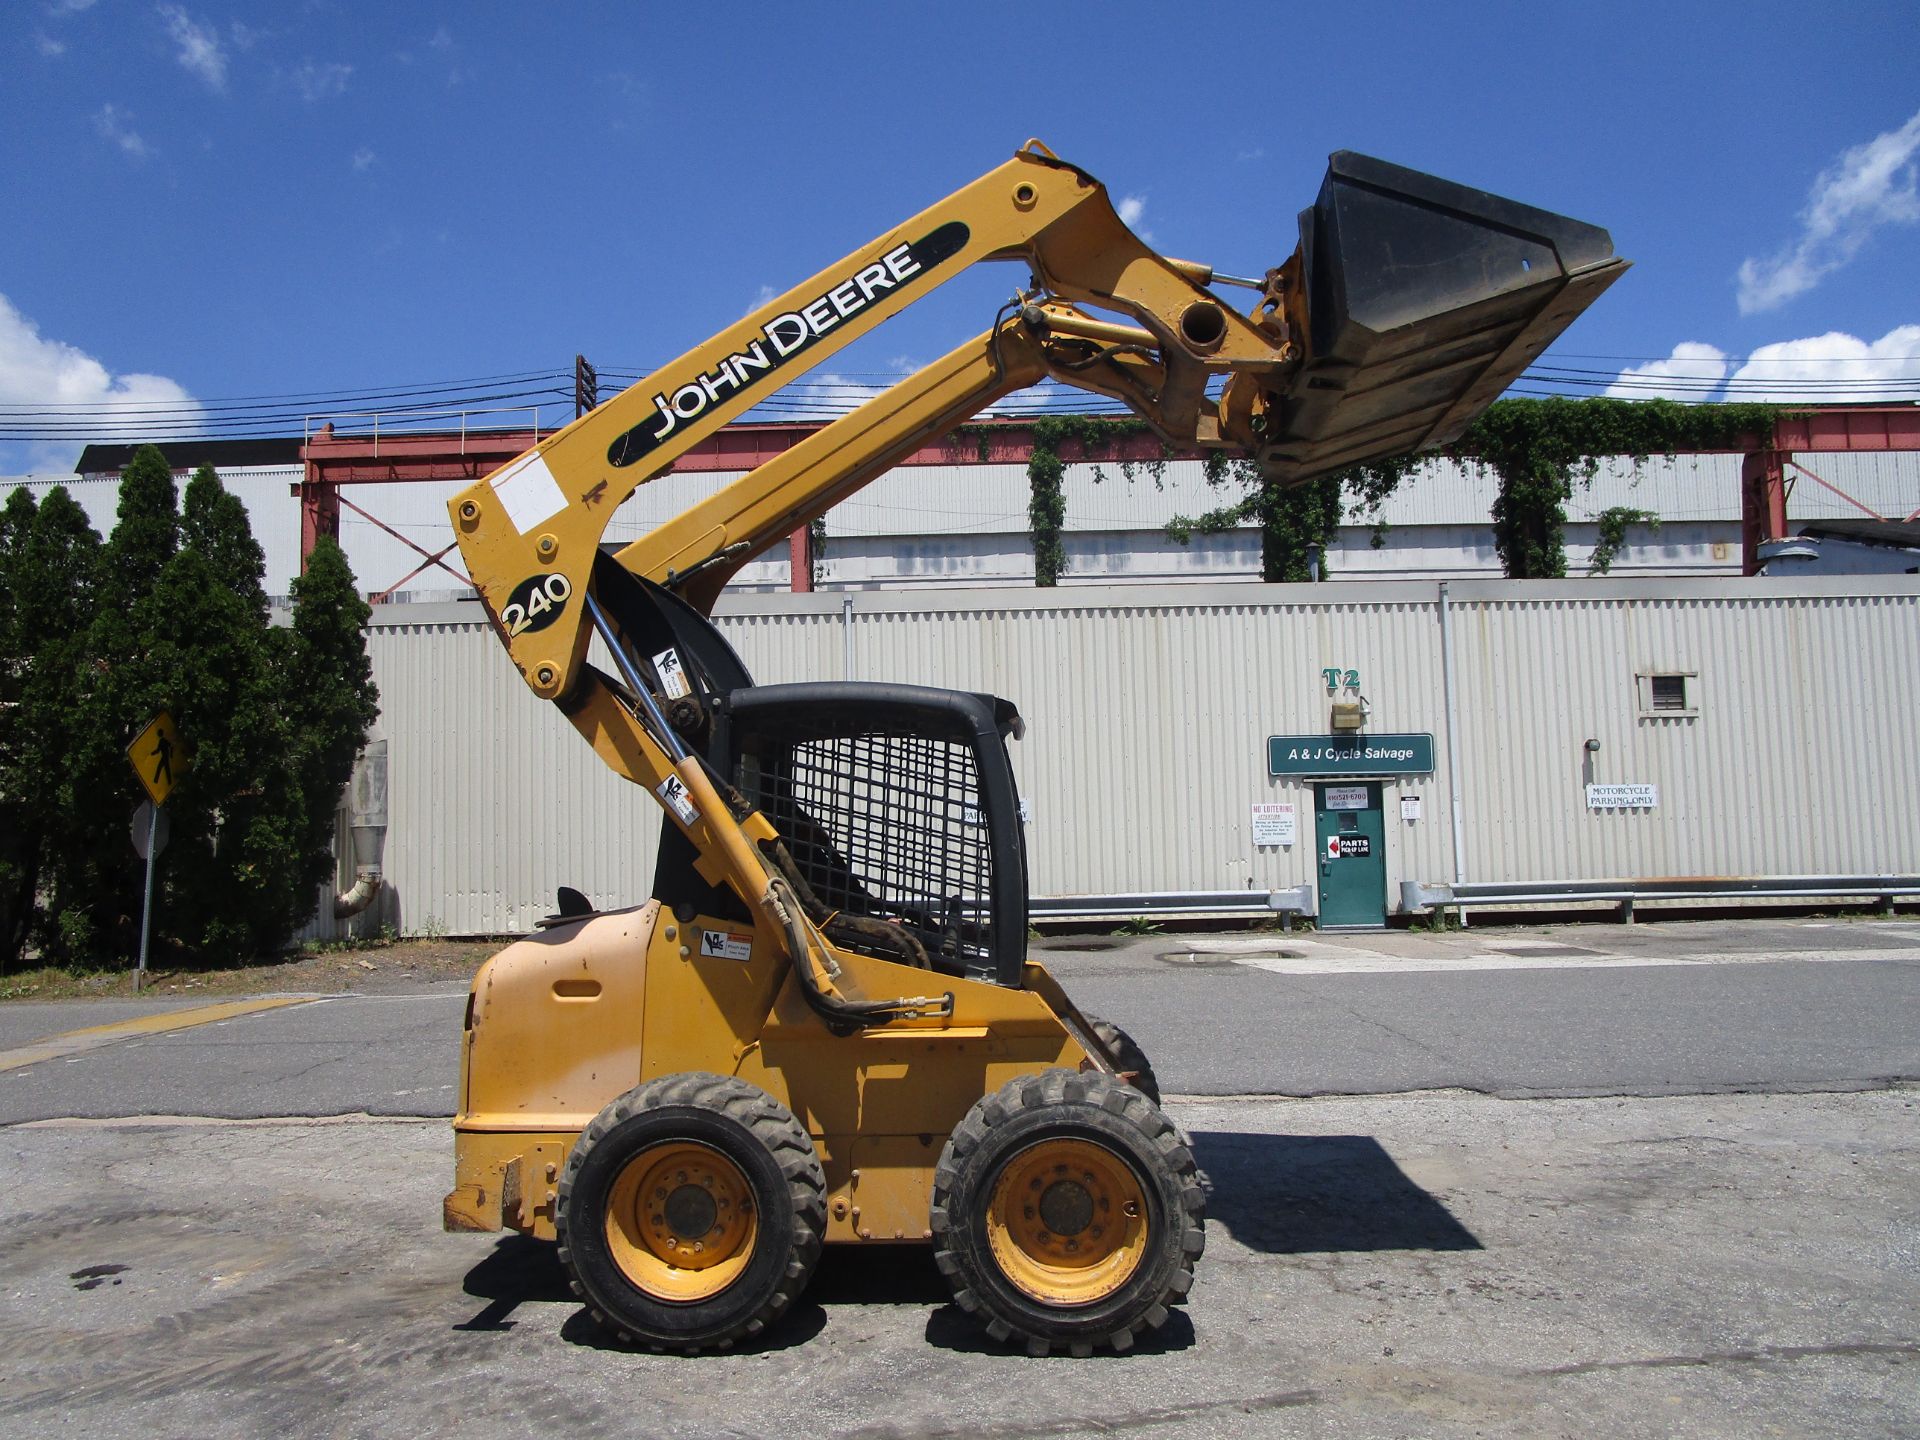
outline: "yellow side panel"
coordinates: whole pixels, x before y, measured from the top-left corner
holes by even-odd
[[[508,947],[483,965],[474,980],[462,1110],[455,1123],[460,1130],[578,1131],[606,1104],[639,1082],[646,997],[647,950],[660,916],[657,901],[541,932]]]

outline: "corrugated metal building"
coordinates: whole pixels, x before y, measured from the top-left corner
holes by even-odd
[[[1920,707],[1920,578],[1851,577],[1814,580],[1671,578],[1553,582],[1455,581],[1444,587],[1456,682],[1451,716],[1444,701],[1441,584],[1417,580],[1287,586],[1239,584],[747,595],[723,601],[718,623],[761,683],[824,678],[880,679],[989,691],[1017,701],[1029,726],[1013,757],[1032,819],[1027,831],[1035,896],[1153,892],[1325,888],[1322,779],[1268,774],[1268,737],[1326,738],[1333,700],[1365,696],[1368,733],[1432,734],[1434,771],[1378,780],[1379,911],[1397,910],[1400,880],[1565,881],[1626,876],[1913,874],[1920,869],[1920,768],[1912,717]],[[526,690],[473,604],[380,607],[370,641],[392,762],[387,894],[360,927],[391,924],[408,933],[496,933],[527,929],[566,883],[609,905],[647,894],[660,815],[653,800],[606,770],[557,713]],[[1255,844],[1253,806],[1294,805],[1293,843]],[[1628,787],[1638,803],[1592,802],[1588,785]],[[1459,799],[1462,845],[1456,854],[1449,814]]]
[[[956,585],[1025,587],[1034,576],[1027,517],[1029,487],[1023,465],[899,467],[829,513],[822,583],[827,588],[920,588]],[[1066,475],[1068,569],[1063,583],[1073,586],[1121,581],[1204,582],[1257,577],[1260,542],[1252,527],[1175,544],[1163,532],[1175,515],[1196,515],[1233,497],[1207,487],[1199,461],[1175,461],[1161,467],[1073,464]],[[1584,573],[1598,533],[1593,517],[1615,505],[1651,511],[1664,519],[1657,533],[1636,525],[1613,574],[1738,574],[1741,565],[1739,457],[1731,455],[1653,457],[1639,467],[1613,460],[1569,504],[1569,572]],[[1332,577],[1493,578],[1501,573],[1488,519],[1496,488],[1492,475],[1475,466],[1436,459],[1383,505],[1384,546],[1373,547],[1372,517],[1350,514],[1328,562]],[[344,510],[340,537],[361,584],[371,592],[386,590],[419,564],[422,557],[381,525],[434,552],[452,541],[445,505],[462,481],[351,485],[344,496],[381,523]],[[224,481],[245,503],[267,558],[269,594],[284,594],[298,568],[300,505],[290,491],[301,470],[284,466],[222,471]],[[1798,455],[1811,470],[1879,515],[1902,517],[1920,507],[1920,452]],[[642,487],[612,518],[606,537],[615,543],[637,537],[739,477],[729,472],[671,474]],[[110,477],[42,477],[0,483],[0,498],[15,483],[40,491],[66,483],[102,534],[112,529],[118,481]],[[1788,500],[1793,524],[1862,515],[1842,494],[1800,477]],[[781,550],[746,566],[733,587],[745,591],[785,590],[789,582],[786,555]],[[451,599],[464,588],[445,570],[430,568],[404,586],[398,599]]]

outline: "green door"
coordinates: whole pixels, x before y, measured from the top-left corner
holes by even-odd
[[[1355,781],[1317,784],[1316,789],[1316,852],[1318,857],[1319,923],[1323,928],[1384,927],[1386,918],[1384,827],[1380,782]]]

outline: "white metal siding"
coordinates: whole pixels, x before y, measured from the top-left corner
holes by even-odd
[[[1872,579],[1452,583],[1468,880],[1543,880],[1649,876],[1914,872],[1920,869],[1920,775],[1911,720],[1920,691],[1920,580]],[[1385,784],[1389,897],[1401,880],[1453,876],[1436,584],[1410,581],[1312,586],[1225,585],[730,597],[718,623],[762,683],[847,676],[991,691],[1017,702],[1030,727],[1012,754],[1033,819],[1028,832],[1035,895],[1284,887],[1314,880],[1312,783],[1265,775],[1267,735],[1326,732],[1325,665],[1360,670],[1374,732],[1433,732],[1439,773]],[[518,931],[552,908],[554,887],[571,883],[605,905],[647,894],[659,816],[651,799],[610,774],[555,710],[529,693],[471,607],[417,607],[380,614],[370,641],[392,765],[387,871],[404,931]],[[1649,719],[1639,715],[1636,671],[1697,670],[1698,717]],[[1588,812],[1585,739],[1599,739],[1592,779],[1656,783],[1654,811]],[[1297,805],[1301,843],[1287,851],[1251,847],[1249,805],[1290,798]],[[1399,820],[1400,795],[1422,795],[1423,818]]]

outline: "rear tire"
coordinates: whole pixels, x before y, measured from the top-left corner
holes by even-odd
[[[560,1259],[572,1277],[573,1288],[601,1323],[627,1343],[691,1353],[758,1335],[784,1312],[805,1286],[820,1255],[825,1221],[825,1178],[812,1142],[789,1110],[772,1096],[740,1080],[691,1071],[650,1081],[611,1102],[588,1127],[571,1151],[558,1191],[555,1219]]]
[[[1161,1103],[1161,1093],[1151,1064],[1143,1049],[1125,1030],[1109,1021],[1087,1012],[1082,1012],[1082,1016],[1099,1041],[1108,1059],[1125,1080],[1146,1095],[1157,1105]]]
[[[954,1131],[936,1168],[931,1215],[936,1261],[961,1308],[981,1320],[995,1340],[1019,1339],[1036,1356],[1057,1348],[1083,1356],[1102,1344],[1126,1351],[1140,1332],[1163,1325],[1170,1305],[1186,1295],[1204,1245],[1204,1195],[1190,1150],[1180,1132],[1141,1091],[1103,1073],[1055,1069],[1015,1080],[977,1103]]]

